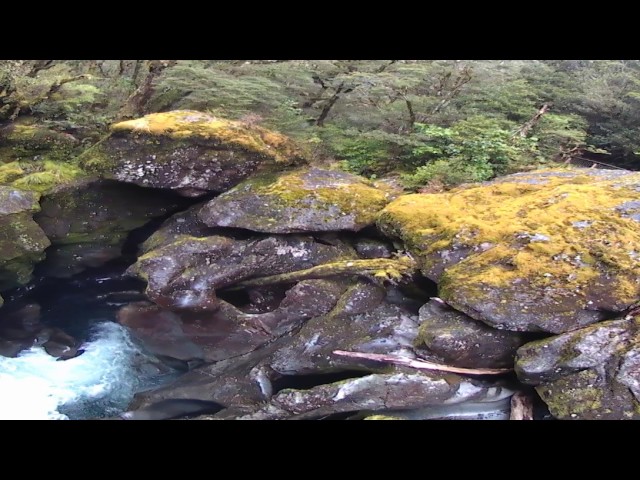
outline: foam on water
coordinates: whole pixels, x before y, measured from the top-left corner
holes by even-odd
[[[36,346],[22,352],[15,358],[0,357],[0,419],[79,419],[114,415],[126,408],[135,393],[149,383],[153,368],[149,368],[151,359],[142,353],[131,340],[125,328],[113,322],[105,322],[96,325],[88,342],[83,345],[84,353],[72,359],[60,361],[46,353],[42,347]]]

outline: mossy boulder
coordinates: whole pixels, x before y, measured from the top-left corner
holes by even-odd
[[[419,315],[420,328],[415,344],[418,353],[424,352],[435,355],[445,364],[454,366],[470,368],[497,368],[512,367],[517,349],[526,342],[526,337],[521,333],[495,329],[435,300],[431,300],[420,308]]]
[[[561,419],[640,419],[640,316],[630,316],[623,319],[603,322],[550,338],[526,344],[517,351],[516,372],[521,381],[534,386],[555,417]]]
[[[391,193],[375,187],[364,178],[345,172],[312,168],[277,174],[265,174],[248,180],[208,202],[200,211],[200,218],[206,225],[213,226],[242,228],[260,232],[280,233],[350,230],[355,232],[374,223],[376,215],[391,199]]]
[[[39,195],[35,193],[22,191],[7,187],[0,186],[0,291],[27,283],[31,278],[31,274],[35,265],[44,258],[44,251],[51,243],[41,228],[32,220],[32,214],[40,209],[38,201]]]
[[[112,124],[110,135],[83,153],[79,159],[81,165],[88,170],[112,179],[133,183],[141,186],[172,189],[186,196],[197,196],[210,192],[224,192],[257,171],[268,169],[277,169],[304,161],[304,155],[290,139],[278,133],[260,127],[214,117],[198,111],[182,110],[151,114],[138,119]]]
[[[53,247],[47,252],[47,259],[44,265],[45,274],[58,277],[65,277],[77,273],[87,267],[96,267],[121,255],[122,246],[131,231],[143,225],[153,218],[164,215],[178,208],[183,200],[176,196],[153,191],[136,186],[107,181],[84,180],[71,183],[42,198],[41,210],[33,217],[51,241]]]
[[[379,215],[377,224],[386,234],[401,239],[419,262],[424,275],[439,283],[439,294],[446,302],[475,319],[500,329],[559,333],[602,320],[613,312],[623,311],[640,299],[640,283],[636,280],[640,263],[640,227],[640,173],[576,169],[572,170],[546,170],[506,176],[496,181],[459,188],[446,193],[406,195],[389,204]]]

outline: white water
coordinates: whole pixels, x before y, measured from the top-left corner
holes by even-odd
[[[0,419],[75,419],[114,415],[122,411],[132,399],[135,392],[142,388],[149,379],[149,360],[130,339],[125,328],[113,322],[96,324],[91,340],[83,345],[84,353],[72,359],[60,361],[46,353],[42,347],[35,347],[24,351],[15,358],[0,357]]]

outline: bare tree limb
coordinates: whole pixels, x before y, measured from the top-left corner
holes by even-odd
[[[545,103],[532,118],[528,121],[518,130],[514,136],[518,135],[522,138],[526,138],[529,133],[535,126],[540,120],[544,114],[548,112],[551,107],[551,103]]]
[[[510,372],[513,369],[500,369],[482,368],[476,369],[448,366],[425,361],[406,358],[382,354],[372,354],[366,353],[335,350],[332,354],[353,358],[358,358],[396,364],[420,370],[430,370],[464,374],[473,375],[497,375]]]

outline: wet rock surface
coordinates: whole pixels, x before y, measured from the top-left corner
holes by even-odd
[[[419,354],[421,349],[428,354],[436,354],[446,365],[474,368],[495,368],[512,367],[517,349],[527,341],[527,336],[516,332],[494,329],[481,322],[477,321],[439,301],[431,300],[420,309],[419,316],[420,329],[416,341],[416,345]]]
[[[207,203],[202,209],[199,216],[206,225],[212,226],[242,228],[260,232],[277,233],[332,231],[346,230],[357,231],[374,223],[376,214],[390,201],[390,193],[376,188],[364,178],[344,172],[311,168],[291,172],[258,176],[244,182]]]
[[[32,192],[26,192],[8,187],[0,186],[0,291],[27,283],[31,278],[31,274],[36,263],[44,258],[44,251],[51,243],[41,228],[32,220],[32,214],[40,208],[38,203],[39,195]]]
[[[534,386],[555,417],[562,419],[631,419],[640,417],[640,318],[633,316],[624,319],[607,321],[540,341],[528,343],[517,351],[516,371],[521,381]]]
[[[43,197],[41,201],[41,210],[34,217],[53,245],[47,252],[47,259],[43,266],[43,273],[57,277],[68,277],[88,267],[97,267],[122,255],[122,248],[130,232],[146,223],[153,218],[165,215],[181,207],[181,201],[172,196],[129,185],[120,184],[108,181],[85,181],[72,184]]]
[[[339,258],[355,258],[355,253],[347,243],[336,240],[335,245],[318,242],[311,236],[287,236],[259,237],[243,240],[220,236],[199,237],[183,236],[176,241],[146,253],[128,271],[147,281],[147,294],[152,301],[168,309],[199,311],[214,311],[219,307],[215,290],[231,286],[251,277],[274,275],[312,267]]]

